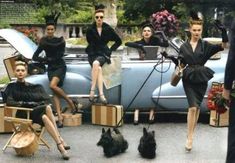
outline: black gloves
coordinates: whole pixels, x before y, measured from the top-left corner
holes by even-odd
[[[146,53],[146,52],[143,45],[142,45],[138,43],[132,42],[128,42],[124,44],[126,45],[125,46],[131,47],[133,48],[140,49],[145,55]]]
[[[177,59],[173,56],[169,56],[166,51],[161,52],[159,53],[166,58],[170,59],[170,61],[171,59],[173,63],[177,66],[178,64],[178,59]]]
[[[214,25],[215,23],[215,25],[222,33],[222,42],[228,42],[228,37],[227,33],[226,28],[219,20],[215,20]]]

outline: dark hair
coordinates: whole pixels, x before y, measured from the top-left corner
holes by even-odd
[[[96,5],[95,6],[95,13],[101,12],[104,13],[105,6],[102,4],[98,4]]]
[[[203,18],[201,13],[200,12],[190,11],[190,16],[189,25],[191,26],[196,24],[197,25],[203,25]]]
[[[57,25],[57,21],[61,13],[59,12],[60,13],[54,12],[53,11],[50,15],[46,15],[44,18],[45,20],[46,26],[51,25],[56,26]]]

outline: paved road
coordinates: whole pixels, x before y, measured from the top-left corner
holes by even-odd
[[[227,143],[227,128],[218,128],[212,127],[207,124],[199,124],[196,129],[196,135],[194,139],[193,150],[189,153],[185,152],[184,148],[186,137],[186,123],[156,123],[151,126],[150,129],[155,131],[157,146],[157,157],[154,159],[142,159],[137,150],[139,141],[142,134],[143,127],[147,127],[147,124],[140,124],[137,126],[130,124],[125,124],[120,130],[129,143],[129,146],[126,152],[117,156],[109,158],[104,157],[103,152],[101,147],[96,146],[101,134],[102,127],[89,124],[84,124],[78,127],[65,127],[59,130],[69,145],[71,145],[71,149],[69,152],[71,157],[69,161],[65,162],[78,163],[221,163],[225,162]],[[38,151],[31,157],[17,157],[14,149],[10,148],[4,153],[0,151],[0,162],[5,163],[17,162],[18,163],[34,163],[64,162],[60,157],[60,155],[53,140],[49,136],[46,132],[45,137],[51,146],[51,150],[49,150],[44,147],[40,146]],[[9,134],[0,134],[0,147],[3,147],[4,144],[10,136]]]

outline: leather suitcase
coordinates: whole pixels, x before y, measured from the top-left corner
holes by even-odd
[[[92,124],[108,126],[115,126],[119,123],[120,119],[121,121],[122,122],[118,125],[120,126],[123,124],[123,120],[121,120],[123,114],[123,106],[121,105],[106,105],[94,104],[96,105],[92,105]]]
[[[4,120],[4,116],[8,116],[10,117],[14,116],[15,112],[11,109],[6,109],[4,104],[0,104],[0,133],[8,133],[13,132],[13,129],[11,124],[5,121]]]
[[[227,127],[229,123],[229,113],[228,109],[225,113],[219,114],[214,110],[211,110],[210,113],[210,126],[219,127]]]

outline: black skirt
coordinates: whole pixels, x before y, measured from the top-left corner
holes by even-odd
[[[44,126],[44,124],[42,118],[43,115],[46,114],[46,105],[39,105],[41,106],[34,107],[32,112],[30,112],[30,119],[32,119],[34,124],[35,123],[42,125],[40,126]],[[17,119],[18,118],[22,118],[26,119],[27,117],[27,112],[22,110],[18,110],[16,114]]]
[[[207,82],[196,84],[190,83],[184,80],[183,81],[183,85],[185,92],[188,101],[189,107],[197,107],[199,109],[207,89],[208,84]]]
[[[92,67],[93,62],[96,60],[99,62],[101,67],[106,63],[106,60],[104,56],[88,56],[88,59],[89,63],[91,66]]]
[[[64,78],[65,80],[66,70],[66,66],[58,68],[54,69],[48,69],[48,75],[49,81],[51,81],[53,77],[58,77],[60,81],[59,80],[58,86],[61,87],[63,86]]]

